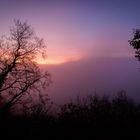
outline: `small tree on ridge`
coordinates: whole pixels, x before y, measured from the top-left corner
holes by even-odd
[[[134,29],[133,34],[133,38],[130,40],[129,41],[130,45],[136,50],[135,53],[135,57],[138,58],[139,62],[140,60],[140,29]]]

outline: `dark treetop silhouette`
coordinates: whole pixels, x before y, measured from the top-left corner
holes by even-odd
[[[38,56],[41,54],[42,57],[45,57],[46,47],[43,41],[43,39],[41,39],[35,36],[32,28],[25,22],[23,23],[18,20],[14,20],[14,25],[15,26],[10,29],[10,38],[4,37],[3,36],[0,40],[0,99],[1,109],[5,109],[10,107],[14,105],[15,103],[17,104],[25,94],[35,93],[40,90],[39,89],[40,87],[44,87],[48,85],[50,82],[50,74],[46,71],[45,73],[41,73],[36,61]],[[35,91],[32,90],[37,90]]]
[[[135,57],[138,58],[139,62],[140,60],[140,29],[134,29],[133,34],[134,35],[132,39],[133,40],[129,40],[130,45],[136,50],[135,53]]]

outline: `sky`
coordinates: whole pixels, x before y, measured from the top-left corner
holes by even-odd
[[[92,57],[128,57],[132,56],[132,50],[128,46],[128,41],[131,37],[133,28],[138,28],[140,21],[139,15],[140,1],[138,0],[0,0],[0,17],[1,21],[0,23],[1,35],[9,33],[9,27],[13,25],[13,19],[19,19],[22,21],[27,21],[34,29],[37,35],[44,38],[48,47],[48,60],[44,62],[51,64],[57,64],[72,61],[76,61],[83,58]],[[44,63],[43,60],[39,60],[40,63]]]
[[[13,25],[13,19],[19,19],[24,22],[25,21],[34,28],[37,36],[44,38],[47,45],[47,53],[48,57],[47,60],[38,60],[39,63],[45,64],[49,64],[48,68],[52,74],[54,82],[51,89],[52,95],[58,94],[58,97],[62,97],[69,89],[69,94],[76,92],[98,90],[96,91],[107,93],[107,92],[111,93],[121,89],[125,89],[129,92],[135,91],[135,98],[140,96],[137,96],[139,91],[139,84],[140,80],[139,73],[139,64],[135,58],[134,60],[134,50],[129,45],[128,40],[132,38],[133,34],[132,33],[134,28],[140,28],[140,17],[139,13],[140,7],[140,0],[0,0],[0,35],[9,34],[9,27]],[[65,95],[69,98],[71,96]],[[82,88],[86,85],[86,88]]]

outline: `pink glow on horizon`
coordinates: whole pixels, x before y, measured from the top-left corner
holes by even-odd
[[[50,57],[46,59],[40,58],[37,59],[37,63],[40,64],[47,64],[56,65],[65,63],[70,62],[77,61],[81,59],[81,57],[79,56],[56,56],[54,57]]]
[[[105,36],[105,34],[101,35],[100,34],[93,37],[93,38],[79,34],[73,36],[71,35],[67,35],[67,31],[56,31],[44,34],[47,32],[47,29],[46,29],[42,27],[41,31],[44,29],[44,32],[41,32],[43,34],[43,38],[46,40],[47,48],[47,54],[48,58],[45,60],[40,59],[39,58],[38,63],[43,64],[60,64],[65,63],[71,61],[76,61],[84,58],[91,57],[116,57],[133,57],[131,48],[129,48],[126,40],[124,38],[124,41],[121,40],[121,36],[117,36],[116,34],[115,38],[114,38],[110,36]]]

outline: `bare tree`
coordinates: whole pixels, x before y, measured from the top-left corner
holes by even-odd
[[[43,73],[41,71],[37,63],[37,58],[38,56],[42,56],[44,58],[46,54],[46,47],[43,40],[35,36],[35,35],[32,28],[25,22],[23,23],[18,20],[14,20],[14,25],[10,30],[10,38],[4,37],[3,36],[0,40],[0,101],[2,105],[0,106],[3,108],[8,108],[15,104],[16,103],[26,94],[35,93],[36,91],[40,91],[39,87],[46,87],[50,82],[50,75],[47,71]]]
[[[133,34],[133,38],[130,40],[129,41],[130,45],[136,50],[135,53],[135,57],[138,58],[139,62],[140,60],[140,29],[134,29]]]

